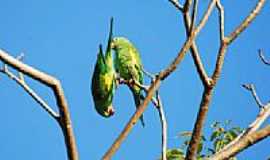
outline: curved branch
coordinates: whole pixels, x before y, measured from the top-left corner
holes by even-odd
[[[25,74],[47,86],[51,88],[56,98],[57,105],[59,109],[60,116],[60,120],[58,121],[61,128],[62,129],[65,140],[66,147],[69,160],[78,160],[78,155],[77,148],[73,131],[69,112],[68,107],[61,84],[57,79],[34,68],[25,64],[14,58],[9,55],[9,54],[2,50],[0,50],[0,60],[17,70]]]
[[[262,50],[260,48],[259,50],[258,53],[259,51],[259,56],[264,64],[269,65],[270,65],[270,60],[266,60],[266,59],[264,55]]]

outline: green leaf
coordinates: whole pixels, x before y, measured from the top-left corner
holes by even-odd
[[[224,141],[221,139],[217,139],[214,143],[214,149],[217,153],[221,148],[222,150],[223,144],[224,146]]]
[[[179,149],[168,149],[167,152],[167,160],[184,160],[184,154],[183,150]]]
[[[212,134],[210,138],[210,141],[212,141],[216,139],[216,138],[220,136],[221,132],[219,130],[215,130]]]

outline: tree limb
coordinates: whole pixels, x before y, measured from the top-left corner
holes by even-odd
[[[255,87],[253,84],[246,84],[242,85],[242,86],[251,92],[254,99],[260,109],[263,109],[264,107],[264,105],[261,101],[256,92]]]
[[[0,72],[6,74],[9,78],[13,80],[25,90],[38,104],[40,104],[41,107],[51,116],[56,120],[58,121],[59,120],[59,116],[45,101],[32,89],[27,85],[23,79],[19,78],[11,72],[8,69],[6,65],[4,68],[0,70]]]
[[[189,144],[187,151],[186,160],[195,160],[198,148],[198,146],[204,123],[208,111],[212,93],[213,89],[215,86],[217,82],[221,72],[223,66],[225,55],[228,45],[229,44],[247,27],[256,16],[262,7],[264,3],[265,0],[260,0],[257,4],[255,8],[250,14],[244,21],[228,39],[227,37],[221,38],[221,42],[217,59],[215,68],[212,77],[212,81],[211,85],[205,88],[200,106],[200,107],[194,127],[190,143]],[[221,37],[223,37],[223,31],[224,33],[222,22],[223,24],[222,11],[223,11],[221,5],[216,0],[216,4],[220,12],[220,27]]]
[[[204,86],[210,86],[211,82],[211,78],[210,80],[207,74],[201,59],[200,56],[195,40],[192,44],[190,49],[194,64],[195,64],[197,71],[202,82]],[[183,17],[185,25],[186,34],[187,38],[190,34],[190,29],[189,31],[191,24],[191,19],[189,13],[186,13],[182,12]]]
[[[178,10],[183,11],[183,7],[179,2],[178,0],[169,0],[169,2],[173,4]]]
[[[163,104],[162,103],[161,98],[158,91],[156,93],[157,100],[157,104],[156,107],[158,111],[160,119],[162,131],[161,133],[163,134],[161,134],[162,140],[162,160],[167,160],[166,151],[167,153],[167,123],[165,113],[163,108]]]
[[[68,105],[65,98],[63,89],[62,89],[60,81],[55,78],[36,69],[23,63],[16,59],[10,56],[9,54],[2,50],[0,50],[0,60],[17,70],[25,74],[47,86],[51,88],[52,89],[55,96],[60,115],[60,120],[58,121],[61,128],[62,129],[65,140],[66,147],[69,160],[78,160],[78,155],[77,148],[73,131],[69,112],[68,107]]]
[[[234,156],[238,153],[258,142],[270,136],[270,125],[269,125],[264,128],[257,131],[251,133],[245,136],[240,140],[234,144],[229,148],[228,149],[218,153],[210,157],[209,160],[222,160],[229,159],[229,158]]]
[[[256,6],[246,18],[230,35],[228,38],[228,43],[230,43],[234,41],[249,25],[255,18],[258,14],[264,5],[265,1],[266,0],[259,0],[256,5]]]
[[[221,0],[218,0],[216,3],[216,7],[218,8],[219,14],[219,23],[220,37],[220,42],[221,44],[223,40],[224,41],[225,36],[224,31],[224,9],[220,1]]]

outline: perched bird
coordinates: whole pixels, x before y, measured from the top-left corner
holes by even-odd
[[[143,75],[141,59],[138,51],[131,42],[127,39],[123,37],[116,37],[114,38],[113,38],[111,46],[112,48],[115,52],[115,56],[114,63],[116,72],[118,73],[120,77],[125,79],[126,80],[136,80],[134,81],[141,83],[139,84],[143,84]],[[134,84],[135,85],[129,85],[129,87],[133,95],[136,107],[138,108],[141,103],[142,91],[142,89],[138,86]],[[143,126],[145,125],[144,120],[142,115],[140,119]]]
[[[112,37],[113,19],[111,19],[110,28],[109,38],[108,42],[105,56],[103,55],[102,46],[101,44],[99,47],[99,51],[97,56],[97,60],[92,78],[91,88],[92,94],[94,101],[95,108],[98,113],[104,117],[109,117],[113,115],[114,113],[114,109],[112,103],[116,85],[116,80],[112,54],[111,45]]]

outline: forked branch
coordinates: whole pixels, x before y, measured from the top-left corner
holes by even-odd
[[[133,115],[123,130],[103,157],[103,159],[108,160],[110,159],[120,146],[121,144],[126,138],[129,133],[132,129],[134,125],[142,114],[151,100],[157,89],[159,88],[161,81],[165,80],[171,73],[175,71],[175,70],[183,59],[187,52],[190,48],[194,40],[205,24],[209,17],[210,13],[211,13],[215,3],[215,0],[212,0],[214,1],[210,3],[210,7],[208,7],[208,9],[205,13],[202,19],[198,25],[190,35],[186,41],[176,57],[168,67],[157,75],[155,79],[150,86],[147,92],[145,99],[134,114]]]
[[[49,87],[53,90],[59,110],[59,120],[57,121],[61,128],[62,129],[65,140],[68,158],[70,160],[78,160],[78,155],[77,148],[73,131],[71,123],[70,114],[68,109],[68,105],[65,98],[63,88],[62,90],[61,83],[57,79],[36,69],[21,62],[19,60],[12,57],[6,52],[2,50],[0,50],[0,60],[4,63],[24,74],[32,78]],[[50,114],[56,116],[55,112]]]

